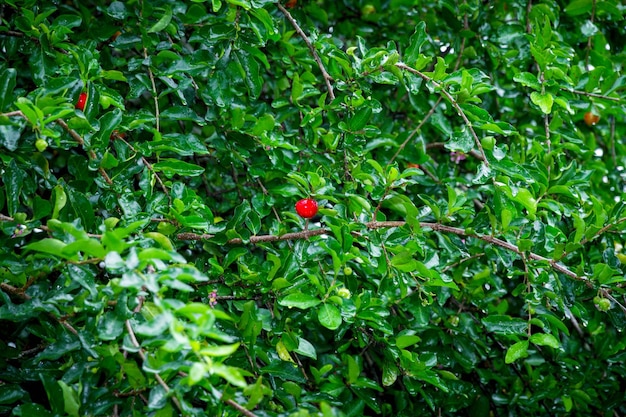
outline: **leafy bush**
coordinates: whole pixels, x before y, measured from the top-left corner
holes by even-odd
[[[0,289],[0,414],[22,416],[184,416],[543,415],[621,415],[626,413],[622,387],[626,378],[624,212],[626,147],[624,5],[617,0],[529,1],[287,1],[252,0],[91,2],[10,0],[0,5]],[[319,202],[319,214],[309,221],[295,214],[295,201],[309,197]]]

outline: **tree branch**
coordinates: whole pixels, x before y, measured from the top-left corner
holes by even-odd
[[[138,354],[144,362],[146,360],[146,356],[144,351],[141,347],[135,335],[131,325],[130,320],[126,320],[125,325],[128,332],[129,337],[134,347],[138,348]],[[154,376],[157,381],[165,391],[168,394],[171,390],[167,384],[159,374],[155,372]],[[170,397],[179,411],[183,412],[182,408],[178,399],[174,396]]]
[[[0,289],[24,301],[30,300],[32,298],[30,295],[26,294],[23,288],[17,288],[9,284],[2,282],[0,285]],[[47,315],[56,321],[64,327],[69,331],[76,336],[78,336],[78,331],[69,323],[65,319],[56,317],[52,312],[47,312]]]
[[[578,275],[563,265],[554,260],[532,252],[523,252],[515,245],[501,239],[488,235],[470,234],[466,233],[465,229],[445,225],[438,223],[420,222],[420,227],[435,231],[454,234],[465,237],[475,238],[500,247],[513,252],[519,255],[524,255],[533,260],[547,263],[555,270],[573,279],[584,282],[589,288],[593,288],[593,284],[587,277]],[[283,235],[267,235],[253,236],[247,241],[252,244],[299,239],[307,239],[313,236],[326,235],[333,234],[330,229],[321,228],[291,233],[287,233]],[[383,228],[397,227],[401,227],[405,225],[405,221],[373,221],[363,224],[366,228],[371,230]],[[180,240],[208,240],[214,237],[214,235],[206,234],[197,234],[189,232],[187,233],[179,233],[176,237]],[[235,238],[227,241],[227,244],[241,244],[245,242],[240,238]]]
[[[279,9],[285,16],[300,36],[304,41],[321,71],[331,100],[335,99],[334,91],[331,82],[333,79],[327,71],[318,54],[315,48],[307,36],[287,9],[279,2],[275,3]]]
[[[569,92],[574,94],[597,98],[607,100],[618,102],[620,102],[622,98],[616,97],[612,97],[596,93],[587,92],[578,90],[565,88],[561,88],[561,90]]]
[[[231,399],[227,399],[226,401],[225,399],[225,403],[231,406],[237,410],[242,414],[247,417],[257,417],[255,414],[248,410]]]
[[[398,68],[410,72],[413,74],[418,76],[428,82],[430,82],[435,85],[457,111],[468,128],[480,153],[480,158],[486,166],[489,166],[485,153],[479,138],[474,129],[471,123],[456,100],[442,85],[423,73],[401,62],[394,64]]]
[[[84,146],[84,140],[75,130],[71,129],[65,121],[61,119],[57,119],[55,122],[59,125],[78,143],[82,146]],[[114,183],[103,168],[99,166],[98,170],[101,176],[103,177],[107,184],[111,185]],[[0,113],[0,116],[10,117],[19,116],[19,117],[26,118],[22,111],[18,111],[20,110],[6,113]],[[90,150],[86,150],[91,160],[95,160],[97,157],[93,150],[89,149]]]
[[[84,141],[82,137],[74,130],[69,127],[65,121],[61,119],[57,119],[56,122],[58,124],[65,130],[69,133],[71,137],[75,140],[82,146],[84,146]],[[113,181],[110,178],[106,172],[102,167],[98,167],[98,171],[108,185],[112,185]],[[95,153],[92,149],[88,149],[90,150],[86,150],[91,160],[95,160],[97,157]]]

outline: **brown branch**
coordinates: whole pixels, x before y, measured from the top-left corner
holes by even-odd
[[[61,119],[57,119],[56,122],[58,124],[67,132],[68,132],[73,139],[82,146],[84,146],[84,141],[82,137],[74,130],[69,127],[65,121]],[[8,117],[17,116],[24,118],[26,118],[24,114],[20,111],[14,111],[6,113],[1,113],[0,116],[4,116]],[[109,185],[114,184],[106,172],[102,167],[99,167],[98,170],[101,175]],[[87,150],[89,157],[94,161],[97,157],[93,150]]]
[[[82,146],[84,146],[84,141],[82,137],[74,130],[69,127],[65,121],[61,119],[57,119],[56,122],[58,124],[65,130],[69,133],[71,137],[75,140]],[[98,171],[108,185],[113,185],[113,181],[110,178],[106,172],[102,167],[98,167]],[[93,150],[89,149],[90,150],[86,150],[89,156],[92,160],[96,160],[97,156]]]
[[[565,88],[561,88],[561,90],[569,92],[574,94],[597,98],[607,100],[618,102],[620,102],[622,98],[616,97],[611,97],[604,95],[596,93],[587,92],[578,90]]]
[[[531,252],[523,252],[515,245],[498,238],[488,235],[467,234],[464,229],[444,225],[437,223],[420,223],[421,227],[443,232],[456,234],[462,236],[476,238],[511,251],[519,255],[525,254],[530,259],[538,261],[546,262],[555,270],[576,280],[585,282],[588,287],[592,288],[594,286],[588,278],[578,275],[563,265],[553,260]]]
[[[126,320],[125,325],[130,339],[132,344],[138,349],[138,354],[144,362],[146,360],[146,356],[144,351],[141,347],[135,335],[131,325],[130,320]],[[165,391],[168,394],[171,390],[167,384],[159,374],[155,372],[154,376],[157,381]],[[175,404],[179,411],[183,412],[182,408],[178,400],[175,396],[171,397],[173,403]]]
[[[309,237],[328,234],[330,231],[326,229],[314,229],[299,232],[289,233],[282,235],[263,235],[250,237],[249,242],[254,244],[280,241],[284,241],[302,239],[308,239]],[[176,237],[180,240],[207,240],[211,239],[216,235],[206,234],[199,234],[188,232],[186,233],[179,233]],[[244,243],[244,240],[240,238],[234,238],[227,241],[228,244],[240,244]]]
[[[226,399],[228,400],[223,401],[237,410],[242,414],[247,417],[258,417],[254,413],[248,410],[231,399]]]
[[[418,76],[428,82],[431,82],[447,99],[457,111],[469,130],[480,153],[480,158],[485,165],[489,166],[485,153],[479,138],[474,129],[470,121],[456,100],[443,86],[443,85],[437,82],[425,74],[401,62],[395,64],[396,67],[400,69],[405,70],[413,74]]]
[[[589,36],[587,41],[587,45],[585,51],[585,65],[588,70],[592,69],[590,65],[590,54],[592,47],[592,42],[593,36]],[[596,0],[592,0],[592,8],[591,15],[589,20],[593,26],[594,23],[596,10]]]
[[[442,99],[441,95],[436,102],[416,127],[409,135],[405,141],[401,144],[396,152],[389,161],[388,166],[392,164],[409,142],[417,133],[425,123],[434,113],[438,105]]]
[[[149,171],[154,175],[162,190],[168,198],[170,205],[172,204],[171,197],[167,188],[158,174],[157,174],[152,165],[144,156],[141,156],[141,159]],[[137,150],[127,141],[126,141],[124,137],[116,131],[113,131],[112,136],[115,139],[121,141],[129,147],[130,150],[136,154],[138,154]],[[157,112],[158,115],[158,109]]]
[[[21,32],[10,30],[9,30],[5,32],[0,32],[0,36],[4,35],[4,36],[23,37],[25,36],[25,34]]]
[[[334,91],[331,82],[333,79],[327,71],[318,54],[315,48],[310,41],[307,36],[287,9],[281,4],[278,1],[276,4],[279,9],[285,16],[300,36],[304,41],[321,71],[331,100],[335,99]]]
[[[24,290],[20,288],[17,288],[9,284],[2,282],[0,284],[0,288],[6,292],[24,301],[30,300],[32,298],[30,295],[26,294]],[[56,317],[52,312],[47,312],[47,315],[52,318],[64,327],[69,331],[76,336],[78,336],[78,331],[69,323],[64,319]]]
[[[150,67],[150,64],[147,64],[148,73],[151,83],[153,99],[155,107],[156,131],[158,132],[160,129],[160,112],[158,100],[158,96],[156,86],[155,78],[153,73]],[[143,55],[146,62],[148,62],[148,54],[145,46],[143,49]]]
[[[0,116],[11,117],[18,116],[24,118],[26,118],[24,114],[19,110],[15,111],[14,111],[6,113],[1,113]]]
[[[626,217],[622,217],[613,223],[611,223],[605,226],[599,230],[592,236],[588,238],[585,238],[581,240],[580,244],[583,245],[595,239],[599,236],[611,229],[613,227],[622,223],[626,221]]]
[[[503,248],[513,252],[519,255],[524,255],[533,260],[547,263],[555,270],[567,276],[576,280],[585,282],[588,287],[593,288],[592,282],[586,277],[577,275],[576,273],[556,261],[532,252],[523,252],[515,245],[503,240],[489,235],[469,234],[464,229],[445,225],[438,223],[420,222],[420,227],[430,229],[436,231],[454,234],[465,237],[472,237]],[[297,239],[307,239],[312,236],[327,235],[333,233],[328,229],[320,228],[322,229],[316,229],[284,234],[279,236],[273,235],[267,235],[253,236],[248,240],[252,244]],[[366,228],[371,230],[383,228],[397,227],[401,227],[405,225],[406,221],[372,221],[364,224]],[[206,234],[197,234],[189,232],[177,234],[177,238],[181,240],[208,240],[214,237],[214,235]],[[240,238],[235,238],[227,241],[227,244],[240,244],[245,242]]]
[[[15,296],[23,300],[29,300],[31,297],[27,294],[24,293],[23,289],[18,288],[6,283],[2,282],[0,282],[0,288],[11,295]]]
[[[445,143],[443,142],[434,142],[426,144],[426,148],[427,150],[431,148],[445,148]],[[482,160],[482,158],[481,154],[477,151],[473,149],[469,151],[469,155],[477,159]]]

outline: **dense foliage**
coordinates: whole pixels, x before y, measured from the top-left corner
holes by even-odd
[[[626,104],[624,3],[618,0],[521,0],[484,2],[476,0],[290,0],[282,4],[269,0],[182,0],[80,1],[4,0],[0,12],[0,416],[393,416],[624,415],[626,368],[625,226]],[[317,200],[320,212],[309,220],[297,215],[294,204],[305,197]]]

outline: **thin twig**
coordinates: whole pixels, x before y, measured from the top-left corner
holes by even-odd
[[[63,129],[69,133],[72,138],[82,146],[84,146],[84,141],[82,137],[74,130],[69,127],[65,121],[61,119],[57,119],[55,122],[60,125]],[[26,118],[22,111],[13,111],[6,113],[0,113],[0,116],[4,116],[9,117],[18,116],[24,118]],[[102,167],[99,167],[98,170],[101,175],[109,185],[114,184],[106,172]],[[94,161],[97,157],[93,150],[87,150],[89,157]]]
[[[149,78],[151,82],[152,91],[153,99],[155,107],[156,131],[159,132],[160,130],[160,112],[158,100],[158,96],[156,86],[154,75],[150,67],[150,64],[148,63],[147,67],[148,71]],[[144,46],[143,50],[144,60],[149,63],[147,50]]]
[[[588,70],[591,70],[590,61],[590,54],[592,46],[592,42],[593,36],[589,36],[587,42],[586,50],[585,55],[585,65]],[[592,0],[592,8],[591,15],[589,20],[592,25],[594,24],[596,8],[596,0]]]
[[[147,168],[155,177],[161,188],[164,193],[168,198],[170,205],[172,204],[171,197],[167,188],[160,177],[155,171],[151,163],[143,156],[140,157],[142,161]],[[136,154],[138,154],[137,150],[127,141],[126,141],[124,137],[115,131],[111,134],[113,138],[121,141],[129,147],[130,150]]]
[[[561,88],[561,90],[569,92],[574,94],[587,96],[611,101],[620,102],[622,98],[616,97],[612,97],[596,93],[587,92],[583,91],[565,88]]]
[[[125,324],[130,340],[134,347],[138,348],[138,354],[144,362],[146,360],[146,356],[144,351],[141,347],[136,337],[131,325],[130,320],[126,320]],[[165,391],[168,394],[171,390],[167,384],[159,374],[155,372],[154,376],[157,381]],[[173,403],[175,404],[179,411],[183,412],[182,408],[178,400],[175,396],[171,397]]]
[[[276,4],[279,9],[285,16],[300,36],[304,41],[321,71],[327,88],[330,99],[334,101],[335,97],[333,87],[331,83],[333,80],[329,73],[328,73],[317,52],[315,48],[307,36],[287,9],[281,4],[278,1]]]
[[[0,283],[0,289],[19,298],[23,301],[29,301],[32,297],[26,293],[22,288],[17,288],[9,284],[5,283]],[[69,323],[64,319],[56,317],[52,312],[47,312],[48,316],[52,318],[64,327],[69,331],[76,336],[78,336],[78,331]]]
[[[615,226],[620,224],[626,221],[626,217],[622,217],[614,222],[607,225],[603,227],[595,233],[595,234],[588,238],[587,237],[583,238],[580,242],[581,246],[595,239],[599,236],[603,234]]]
[[[470,121],[456,100],[442,85],[423,73],[401,62],[394,64],[397,68],[408,71],[418,76],[428,82],[431,82],[448,100],[457,111],[463,120],[473,138],[476,145],[480,152],[481,159],[486,166],[489,166],[485,153],[479,138],[474,129]]]
[[[409,135],[405,141],[401,144],[396,152],[392,157],[387,165],[391,165],[399,155],[409,142],[417,133],[425,123],[434,113],[438,105],[442,99],[441,95],[436,102],[422,120],[416,127]]]
[[[228,399],[224,401],[225,403],[231,406],[247,417],[258,417],[254,413],[248,410],[231,399]]]
[[[262,191],[265,196],[269,196],[269,192],[268,191],[260,179],[261,178],[257,178],[257,182],[262,190]],[[274,206],[272,206],[272,211],[276,218],[279,223],[282,221],[282,220],[278,212]]]
[[[445,143],[443,142],[431,142],[426,145],[426,149],[435,148],[445,148]],[[473,157],[480,160],[482,158],[481,154],[477,151],[473,149],[472,149],[467,153]]]
[[[9,117],[20,116],[18,117],[26,118],[24,114],[19,110],[15,111],[5,113],[1,113],[0,116]]]
[[[527,4],[526,13],[526,33],[530,34],[532,31],[532,29],[530,21],[530,16],[532,9],[532,0],[528,0]]]
[[[307,239],[313,236],[325,235],[329,233],[329,230],[325,229],[315,229],[298,232],[288,233],[281,235],[259,235],[250,237],[249,242],[254,244],[280,241],[284,241],[302,239]],[[179,233],[176,237],[180,240],[207,240],[212,239],[216,235],[206,234],[199,234],[188,232],[184,233]],[[227,241],[228,244],[240,244],[244,243],[244,240],[240,238],[234,238]]]
[[[82,146],[84,146],[84,141],[82,137],[74,130],[69,127],[65,121],[61,119],[57,119],[56,122],[58,124],[65,130],[69,133],[71,137],[75,140]],[[106,172],[102,167],[98,167],[98,171],[108,185],[113,185],[113,182]],[[91,160],[97,160],[97,156],[92,149],[88,149],[87,152]]]

